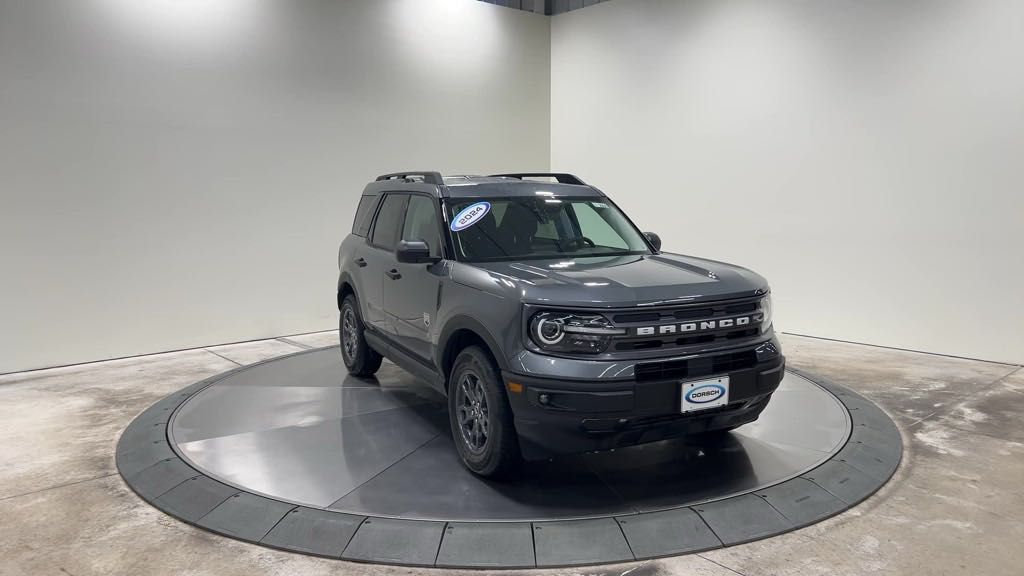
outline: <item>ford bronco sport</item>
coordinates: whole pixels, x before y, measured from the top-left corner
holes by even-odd
[[[464,464],[477,475],[495,476],[514,471],[522,459],[540,459],[562,454],[611,449],[692,434],[727,431],[758,419],[783,376],[784,358],[772,327],[772,305],[767,281],[753,272],[730,264],[664,252],[658,235],[642,232],[600,191],[569,174],[518,174],[443,177],[434,171],[383,174],[363,190],[350,235],[340,244],[338,295],[342,360],[351,374],[366,378],[376,372],[385,356],[446,395],[453,441]]]

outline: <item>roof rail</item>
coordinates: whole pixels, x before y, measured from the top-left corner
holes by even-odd
[[[557,182],[562,184],[585,185],[583,181],[574,175],[566,173],[539,173],[519,173],[497,174],[492,175],[492,177],[506,177],[520,179],[535,177],[547,177],[554,178]]]
[[[412,181],[412,177],[416,176],[421,177],[424,183],[441,186],[444,185],[443,178],[439,172],[433,171],[410,171],[408,172],[400,172],[385,174],[377,177],[375,181],[382,181],[394,179],[400,179],[408,181]]]

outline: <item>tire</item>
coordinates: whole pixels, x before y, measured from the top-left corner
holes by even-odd
[[[454,443],[462,461],[468,469],[479,476],[497,478],[510,476],[520,468],[522,459],[512,414],[500,376],[489,354],[478,346],[470,346],[460,352],[455,361],[449,377],[448,388],[449,417]]]
[[[377,372],[381,365],[383,357],[369,346],[364,337],[364,327],[354,295],[350,294],[344,298],[341,308],[339,322],[339,337],[341,341],[341,354],[348,372],[354,376],[363,377],[371,376]]]

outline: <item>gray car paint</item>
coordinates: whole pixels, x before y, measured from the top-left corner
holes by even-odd
[[[430,383],[444,392],[443,360],[450,337],[460,329],[471,329],[487,343],[501,368],[515,373],[571,380],[630,380],[637,358],[681,358],[754,345],[775,338],[771,328],[759,336],[736,344],[698,345],[674,348],[667,356],[665,352],[605,354],[592,358],[556,356],[531,349],[524,328],[524,310],[540,307],[583,309],[612,309],[716,301],[767,294],[769,285],[763,277],[741,266],[653,250],[648,255],[476,263],[451,260],[450,238],[445,238],[444,259],[436,264],[400,264],[394,254],[369,247],[365,238],[349,234],[339,249],[339,293],[348,286],[356,293],[363,318],[374,318],[373,329],[404,348],[403,352],[437,373]],[[547,194],[558,196],[604,195],[594,187],[513,180],[485,178],[439,186],[391,181],[370,183],[363,194],[427,193],[441,201],[452,198]],[[425,308],[417,315],[389,315],[379,293],[389,292],[392,298],[423,303]],[[407,281],[429,267],[430,285]],[[398,279],[366,277],[370,274],[382,274],[384,270],[396,270],[403,275]],[[366,267],[356,267],[353,262],[361,256],[370,262]],[[407,358],[391,358],[409,368]],[[382,289],[383,283],[397,283]]]

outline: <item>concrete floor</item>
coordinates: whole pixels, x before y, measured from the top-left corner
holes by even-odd
[[[783,341],[791,365],[831,379],[869,396],[892,415],[904,434],[905,458],[893,481],[866,502],[828,521],[772,539],[695,555],[612,566],[540,571],[536,573],[642,575],[923,574],[1024,575],[1024,442],[1024,373],[1019,366],[965,360],[787,335]],[[182,574],[199,575],[309,574],[406,575],[438,571],[364,565],[302,556],[238,542],[188,526],[146,505],[125,486],[115,469],[113,450],[122,429],[144,408],[179,388],[242,364],[338,341],[334,331],[286,338],[0,376],[0,575]]]

